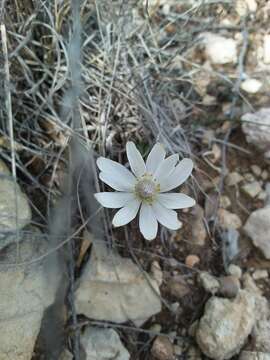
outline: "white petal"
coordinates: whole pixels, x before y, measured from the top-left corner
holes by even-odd
[[[130,165],[130,166],[134,174],[138,177],[139,177],[145,174],[146,170],[145,162],[144,161],[140,153],[136,147],[134,143],[129,141],[128,143],[127,141],[126,148],[127,155]]]
[[[169,191],[181,185],[191,174],[193,167],[193,163],[191,159],[185,158],[179,163],[167,178],[160,182],[161,193],[162,192]]]
[[[128,181],[123,177],[121,177],[118,175],[112,173],[112,174],[101,172],[99,174],[99,178],[106,184],[113,188],[114,190],[128,192],[132,192],[134,187],[130,185]]]
[[[134,199],[134,195],[133,193],[115,192],[101,192],[99,193],[94,194],[94,195],[97,200],[103,207],[110,208],[120,208],[124,206],[129,202]]]
[[[108,174],[113,177],[117,177],[122,178],[125,182],[127,184],[131,186],[135,185],[136,179],[132,173],[122,165],[116,162],[109,159],[107,159],[103,157],[99,157],[97,160],[97,165],[99,169],[103,172]]]
[[[116,213],[112,221],[113,226],[117,227],[125,225],[131,221],[135,218],[140,206],[140,201],[136,199],[128,203]]]
[[[153,174],[154,174],[157,169],[165,158],[166,152],[162,144],[158,143],[156,143],[149,154],[146,161],[146,168],[148,173]]]
[[[157,201],[153,203],[153,209],[156,217],[159,223],[168,228],[172,230],[176,230],[180,228],[183,224],[178,220],[177,216],[177,213],[173,210],[168,209],[166,208],[158,202]]]
[[[195,201],[194,199],[184,194],[176,193],[167,193],[163,194],[158,194],[157,198],[160,203],[164,206],[169,209],[179,209],[186,208],[194,206],[196,202]]]
[[[156,237],[158,228],[158,224],[153,210],[151,206],[143,203],[141,207],[140,212],[139,223],[140,231],[146,240],[152,240]]]
[[[154,176],[157,180],[159,184],[160,183],[164,181],[171,173],[174,170],[175,166],[179,159],[179,155],[177,154],[175,154],[168,157],[164,160],[162,162],[155,173]]]

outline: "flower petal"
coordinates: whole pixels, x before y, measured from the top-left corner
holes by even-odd
[[[116,213],[112,221],[113,226],[117,227],[125,225],[131,221],[135,218],[140,206],[140,201],[136,199],[135,199],[128,203]]]
[[[94,195],[97,200],[103,207],[110,208],[120,208],[124,206],[129,202],[134,199],[134,194],[132,193],[118,192],[101,192],[99,193],[94,194]]]
[[[176,230],[180,228],[181,228],[182,224],[178,219],[177,217],[177,213],[173,210],[165,208],[163,205],[156,201],[157,202],[154,202],[152,206],[156,217],[159,223],[168,228],[172,230]]]
[[[162,144],[158,143],[156,143],[149,154],[146,161],[146,168],[148,173],[153,174],[154,174],[157,169],[165,158],[166,152]]]
[[[143,203],[140,210],[139,223],[140,231],[146,240],[152,240],[156,237],[158,228],[158,224],[153,210],[151,206],[147,204]]]
[[[191,207],[195,205],[195,200],[187,195],[178,193],[164,193],[166,194],[161,193],[163,194],[158,194],[157,198],[160,203],[164,206],[169,209],[179,209]]]
[[[136,147],[134,143],[129,141],[126,145],[126,150],[129,163],[132,170],[135,175],[135,176],[139,177],[145,174],[146,170],[145,162],[144,161],[140,153]]]
[[[161,163],[154,175],[158,182],[159,183],[163,182],[171,173],[174,169],[176,164],[179,160],[179,155],[177,154],[175,154],[168,157],[164,160]]]
[[[127,184],[131,186],[135,185],[136,179],[132,173],[126,168],[122,165],[116,162],[109,159],[107,159],[103,157],[99,157],[97,160],[97,165],[99,169],[103,172],[108,174],[113,177],[117,177],[122,178],[125,182]]]
[[[191,174],[193,167],[193,163],[191,159],[185,158],[178,164],[168,177],[162,181],[160,183],[160,188],[161,192],[169,191],[181,185]]]
[[[129,184],[125,177],[120,177],[120,176],[113,173],[112,174],[101,172],[99,174],[100,181],[101,180],[106,184],[113,188],[114,190],[128,192],[132,192],[134,187]]]

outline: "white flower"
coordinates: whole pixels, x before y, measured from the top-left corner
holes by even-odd
[[[164,147],[159,143],[155,144],[148,156],[145,163],[140,153],[133,142],[127,142],[126,149],[127,155],[132,173],[122,165],[114,161],[101,157],[97,158],[97,165],[100,171],[99,177],[104,183],[118,191],[114,192],[104,192],[96,193],[95,197],[102,206],[109,208],[121,208],[115,215],[112,222],[115,227],[126,225],[135,218],[140,208],[139,221],[139,227],[141,232],[145,239],[152,240],[156,237],[158,228],[158,222],[162,225],[170,229],[175,230],[180,228],[182,224],[177,217],[177,213],[172,209],[178,209],[187,208],[195,205],[195,200],[185,194],[175,193],[164,193],[181,185],[190,176],[193,166],[192,160],[185,158],[178,163],[179,155],[175,154],[165,158],[166,153]]]

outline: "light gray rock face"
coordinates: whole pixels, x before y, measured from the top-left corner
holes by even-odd
[[[257,352],[249,351],[242,351],[239,357],[239,360],[270,360],[270,353]]]
[[[157,281],[147,274],[142,272],[130,259],[120,257],[119,255],[100,246],[95,245],[91,257],[79,282],[77,290],[75,294],[75,301],[78,314],[83,314],[93,319],[109,321],[120,323],[125,322],[129,320],[133,321],[136,325],[140,325],[153,315],[161,311],[161,305],[159,289]]]
[[[21,229],[31,221],[31,210],[27,198],[20,188],[13,180],[7,168],[4,163],[0,161],[0,250],[7,245],[15,240],[15,236],[10,235]],[[16,215],[16,209],[17,211],[17,218]],[[21,240],[20,236],[18,240]]]
[[[216,297],[212,297],[206,304],[205,309],[204,316],[200,319],[198,328],[196,334],[196,340],[200,348],[204,354],[211,358],[220,360],[227,359],[238,353],[245,342],[248,336],[251,332],[255,322],[255,300],[251,293],[244,290],[242,290],[235,299],[231,300]]]
[[[242,129],[246,136],[247,141],[266,153],[270,150],[270,108],[263,108],[258,111],[254,113],[249,113],[245,114],[241,117],[242,123]]]
[[[259,248],[267,259],[270,259],[270,207],[267,207],[253,211],[247,220],[247,221],[244,227],[244,230],[251,239],[254,245]]]
[[[11,267],[7,265],[16,263],[17,253],[17,248],[16,244],[11,244],[5,251],[4,255],[1,254],[0,269],[0,360],[31,360],[36,339],[39,332],[44,311],[47,307],[53,303],[57,284],[57,282],[48,284],[48,280],[44,266],[40,263],[33,264],[26,267]],[[24,261],[29,261],[45,252],[44,244],[45,241],[40,241],[40,239],[30,239],[25,239],[20,243],[19,250],[20,257],[17,262]]]
[[[86,360],[129,360],[130,356],[129,352],[125,348],[122,343],[119,336],[115,330],[111,329],[107,329],[91,327],[88,327],[85,331],[81,338],[81,344],[85,352],[86,356]]]

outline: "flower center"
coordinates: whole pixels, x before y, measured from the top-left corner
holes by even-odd
[[[139,180],[135,186],[135,192],[140,199],[143,200],[152,200],[158,189],[157,190],[157,185],[152,179],[146,178],[141,178],[143,179]]]

